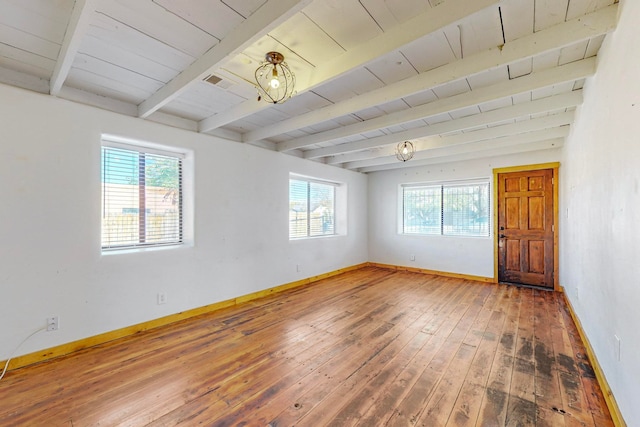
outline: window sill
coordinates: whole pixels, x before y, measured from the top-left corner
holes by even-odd
[[[106,256],[116,255],[123,254],[142,253],[151,252],[173,250],[177,250],[193,246],[188,244],[182,243],[173,244],[157,246],[141,247],[128,248],[118,249],[117,248],[111,249],[101,249],[101,255]]]

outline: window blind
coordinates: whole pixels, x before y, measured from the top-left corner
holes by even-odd
[[[439,185],[407,185],[402,187],[402,232],[406,234],[429,234],[459,236],[489,236],[489,185],[488,181],[476,181],[438,184]]]
[[[312,180],[298,179],[290,179],[289,188],[289,235],[290,239],[328,235],[335,235],[335,185],[328,183],[324,183]]]
[[[441,234],[441,215],[442,211],[441,206],[441,186],[425,186],[423,187],[405,187],[403,190],[403,215],[404,233],[413,234]]]
[[[101,176],[102,190],[102,249],[109,250],[177,244],[182,243],[182,158],[169,154],[147,153],[141,146],[139,150],[102,145],[102,172]]]
[[[488,183],[473,184],[447,185],[443,186],[443,234],[463,236],[489,236],[489,184]]]

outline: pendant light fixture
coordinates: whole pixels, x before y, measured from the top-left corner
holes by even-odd
[[[257,83],[258,97],[258,102],[262,99],[273,104],[282,103],[289,99],[294,94],[295,76],[287,64],[284,60],[284,56],[278,52],[272,51],[265,54],[265,61],[255,70],[255,78]]]
[[[396,148],[396,156],[399,161],[405,162],[409,160],[414,156],[415,152],[415,148],[412,142],[409,141],[399,142]]]

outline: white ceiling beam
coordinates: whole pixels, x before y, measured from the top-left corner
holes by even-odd
[[[574,107],[581,104],[583,99],[582,90],[578,90],[570,92],[543,98],[461,118],[411,129],[405,131],[328,147],[305,151],[304,158],[311,159],[329,156],[326,163],[335,164],[366,158],[362,156],[376,156],[370,150],[374,148],[397,143],[404,140],[409,140],[446,133],[465,130],[484,125],[489,125],[530,115],[554,111]]]
[[[374,166],[358,169],[358,172],[366,173],[410,167],[424,166],[457,162],[515,154],[552,149],[556,149],[562,147],[564,143],[564,138],[554,138],[546,140],[533,142],[525,144],[520,144],[484,150],[480,149],[477,151],[448,156],[441,156],[418,160],[413,159],[408,162],[396,162],[383,165]]]
[[[319,64],[313,71],[308,82],[297,82],[296,91],[302,93],[341,76],[354,69],[365,65],[384,55],[394,51],[419,38],[440,30],[488,7],[498,4],[501,0],[448,0],[405,22],[392,28],[378,36],[332,59]],[[200,124],[200,131],[204,132],[224,125],[257,112],[270,105],[249,100],[227,111],[202,120]]]
[[[95,4],[97,0],[76,0],[69,21],[52,75],[50,82],[50,88],[49,93],[54,96],[58,95],[68,75],[83,38],[89,27],[91,15],[95,12]]]
[[[566,138],[569,132],[569,126],[563,126],[554,128],[535,131],[514,135],[508,135],[488,140],[484,140],[435,148],[416,152],[412,160],[418,160],[450,156],[491,149],[496,149],[511,146],[558,138]],[[399,162],[395,155],[363,161],[347,163],[343,166],[348,169],[358,169],[387,164],[391,164]]]
[[[137,109],[135,104],[123,101],[89,92],[85,90],[79,89],[69,86],[65,86],[60,89],[59,96],[60,98],[83,104],[88,105],[105,110],[115,112],[124,115],[135,117],[137,112]]]
[[[493,85],[480,88],[453,96],[435,101],[416,107],[399,111],[372,119],[287,141],[293,146],[300,148],[318,143],[332,141],[350,136],[364,133],[434,116],[495,100],[528,92],[545,87],[577,80],[591,76],[595,73],[596,65],[596,59],[593,57],[552,68]]]
[[[484,146],[494,144],[494,141],[504,141],[509,140],[530,142],[536,138],[536,140],[562,137],[569,130],[569,125],[573,120],[573,112],[569,112],[500,126],[437,138],[430,138],[426,141],[420,141],[416,143],[416,152],[413,157],[417,159],[430,157],[433,150],[442,149],[456,153],[460,146],[473,146],[477,150],[480,145]],[[378,152],[378,157],[371,159],[362,160],[345,163],[345,167],[349,169],[355,169],[398,161],[395,154],[395,147],[386,147]]]
[[[616,25],[617,3],[587,15],[546,29],[510,42],[501,47],[497,47],[470,56],[375,90],[320,109],[316,110],[245,133],[243,137],[244,141],[259,140],[329,120],[407,96],[482,72],[497,68],[576,43],[613,31]],[[281,142],[278,151],[286,151],[287,142]],[[300,148],[292,147],[288,149]]]
[[[242,51],[251,44],[304,8],[312,0],[269,0],[248,18],[232,30],[218,44],[214,46],[187,68],[146,100],[138,106],[138,116],[144,118],[162,107],[185,91],[190,84],[201,80],[206,77],[214,70]]]

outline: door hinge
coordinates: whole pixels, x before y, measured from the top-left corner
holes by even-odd
[[[551,179],[552,182],[552,186],[554,183],[554,179],[552,176],[552,181]]]
[[[552,232],[555,232],[555,226],[556,225],[552,224]]]

